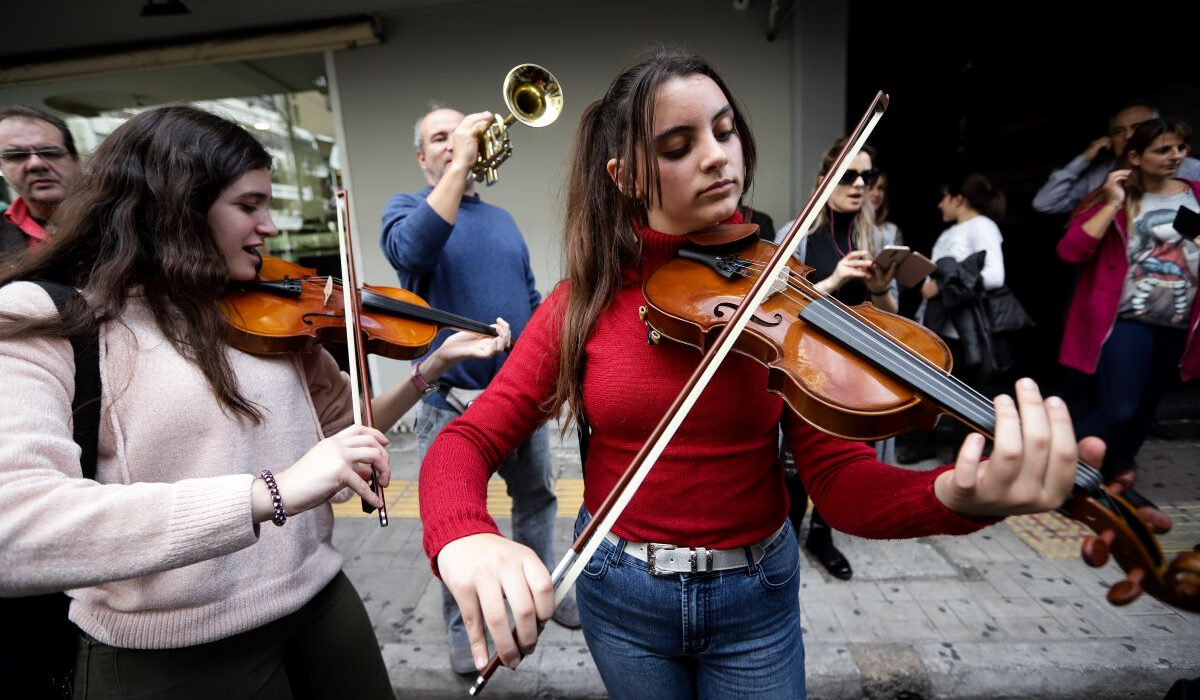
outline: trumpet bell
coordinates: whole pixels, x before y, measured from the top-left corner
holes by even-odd
[[[518,65],[511,69],[505,78],[502,87],[503,98],[513,117],[530,127],[542,127],[554,122],[563,110],[563,98],[561,86],[550,71],[536,64],[527,63]]]

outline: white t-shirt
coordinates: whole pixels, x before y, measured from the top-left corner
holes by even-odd
[[[1003,254],[1001,248],[1003,237],[997,225],[988,217],[980,215],[966,221],[949,227],[937,239],[932,249],[931,259],[935,262],[943,257],[950,257],[960,262],[977,252],[982,250],[987,251],[981,273],[985,290],[1003,287],[1005,280]]]
[[[954,225],[942,232],[934,244],[930,258],[935,262],[940,259],[948,257],[960,262],[981,250],[986,251],[981,277],[985,289],[994,289],[1003,286],[1005,282],[1004,262],[1001,248],[1003,237],[996,223],[985,215],[979,215],[971,219]],[[940,334],[952,338],[958,338],[957,330],[948,319]],[[924,301],[916,316],[923,321],[925,306]]]

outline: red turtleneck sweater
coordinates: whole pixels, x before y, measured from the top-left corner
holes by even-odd
[[[615,526],[615,533],[631,541],[727,548],[758,542],[776,530],[786,517],[788,502],[777,457],[776,431],[781,419],[799,471],[822,515],[838,530],[865,537],[891,538],[972,532],[987,524],[949,512],[933,494],[932,481],[939,471],[915,472],[879,463],[868,446],[823,435],[787,410],[779,397],[766,391],[768,370],[757,362],[732,353],[724,362]],[[436,556],[446,543],[474,533],[499,533],[486,508],[486,483],[505,457],[548,417],[539,407],[552,394],[559,360],[561,322],[569,290],[565,282],[551,293],[532,318],[501,371],[471,408],[442,432],[430,449],[420,471],[420,502],[426,551],[437,573]],[[618,290],[587,342],[583,393],[585,409],[592,430],[585,473],[585,504],[595,513],[699,363],[698,350],[668,341],[650,346],[637,310],[644,302],[639,282]],[[652,270],[676,255],[685,238],[642,230],[642,270]]]

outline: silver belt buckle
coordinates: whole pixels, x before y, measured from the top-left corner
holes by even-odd
[[[657,553],[660,551],[672,551],[676,549],[675,545],[652,543],[647,544],[647,560],[651,574],[660,576],[667,575],[671,575],[677,572],[665,569],[660,569],[657,560]]]
[[[652,575],[670,575],[678,573],[689,573],[707,572],[713,570],[713,554],[711,549],[701,548],[704,552],[704,562],[700,563],[699,554],[696,548],[687,548],[688,556],[688,569],[680,567],[670,568],[660,567],[657,558],[658,551],[675,551],[679,549],[674,545],[653,543],[649,543],[647,547],[647,560]]]

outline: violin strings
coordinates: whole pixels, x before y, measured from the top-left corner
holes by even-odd
[[[835,298],[821,294],[808,280],[787,270],[790,280],[798,280],[800,284],[793,284],[789,281],[788,287],[799,291],[809,302],[821,299],[849,319],[830,319],[838,322],[854,321],[844,329],[853,333],[864,333],[872,340],[890,347],[893,352],[901,352],[900,360],[906,363],[921,362],[927,370],[939,374],[939,379],[948,383],[959,393],[959,399],[979,413],[972,419],[991,432],[990,420],[994,417],[994,404],[976,390],[931,362],[894,337],[879,329],[855,311]],[[1080,462],[1078,466],[1082,468],[1080,477],[1085,483],[1081,484],[1094,493],[1108,495],[1100,487],[1102,480],[1098,471],[1089,465]],[[754,267],[753,263],[747,267]]]
[[[443,325],[452,328],[485,334],[494,333],[490,326],[443,311],[398,299],[365,288],[360,288],[361,299],[364,305],[373,305],[376,309],[404,317]],[[285,278],[285,281],[307,282],[320,285],[326,284],[327,280],[331,280],[337,284],[339,288],[343,287],[343,280],[336,276],[306,276],[299,278]]]
[[[835,312],[829,320],[842,326],[843,331],[856,334],[890,351],[897,365],[893,370],[906,366],[919,372],[936,374],[938,380],[947,384],[947,388],[957,393],[963,404],[961,411],[990,433],[993,429],[994,404],[976,390],[942,368],[937,366],[898,339],[879,329],[855,311],[834,297],[823,294],[807,279],[787,269],[787,289],[800,293],[803,301],[814,302],[820,300]],[[1089,465],[1079,461],[1081,485],[1094,495],[1106,497],[1108,493],[1101,488],[1102,480],[1100,473]],[[765,269],[765,265],[756,261],[738,259],[742,269],[738,272],[747,278],[746,269]],[[795,302],[799,300],[785,292],[785,297]],[[906,379],[901,372],[897,372],[901,379]]]
[[[788,269],[788,288],[801,294],[804,301],[825,300],[843,314],[868,327],[879,335],[877,339],[891,346],[889,349],[901,352],[906,361],[924,363],[926,367],[939,375],[939,379],[952,385],[962,396],[963,400],[976,403],[973,407],[982,412],[976,417],[981,418],[993,412],[993,404],[979,393],[943,368],[939,367],[898,339],[882,331],[852,308],[847,306],[835,297],[823,294],[808,280]],[[754,261],[742,261],[747,263],[746,268],[765,267],[762,263]],[[784,295],[791,300],[798,301],[794,296]],[[856,330],[854,326],[848,326],[847,330]],[[846,319],[835,319],[842,322]]]

